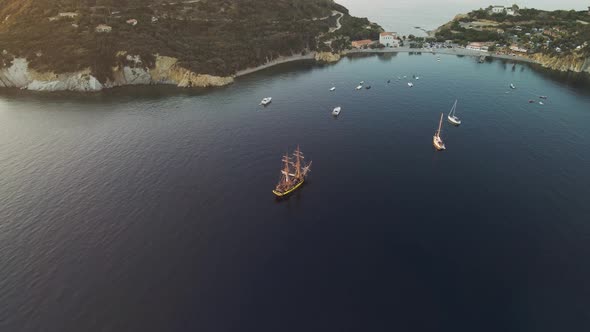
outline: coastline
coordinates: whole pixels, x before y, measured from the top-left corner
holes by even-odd
[[[373,54],[386,53],[408,53],[412,52],[419,53],[426,53],[437,54],[454,55],[471,56],[475,57],[484,56],[488,57],[529,63],[540,64],[536,61],[527,57],[518,56],[500,55],[488,52],[477,51],[460,48],[443,48],[430,50],[421,48],[421,49],[405,47],[397,47],[399,48],[379,49],[367,49],[351,50],[343,52],[343,55],[354,54],[361,54],[363,53],[368,54],[375,53]]]
[[[315,52],[310,52],[310,53],[303,55],[282,56],[268,62],[262,65],[241,70],[237,72],[233,76],[237,78],[238,77],[244,76],[258,71],[278,65],[285,63],[297,61],[307,60],[311,60],[315,59]]]
[[[431,51],[430,49],[420,49],[405,47],[399,47],[397,48],[375,49],[355,49],[345,51],[339,54],[344,57],[344,56],[356,54],[373,54],[396,53],[412,53],[410,52],[454,55],[471,56],[476,57],[483,56],[519,62],[524,62],[536,64],[540,64],[536,61],[526,57],[519,56],[499,55],[487,52],[476,51],[459,48],[446,49],[442,48]],[[259,66],[238,71],[234,76],[236,78],[257,72],[278,65],[291,62],[307,60],[314,60],[316,52],[312,52],[305,55],[283,56]]]

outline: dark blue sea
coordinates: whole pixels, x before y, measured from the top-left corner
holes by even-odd
[[[0,93],[0,332],[235,331],[491,331],[590,331],[590,81],[586,75],[549,72],[537,67],[497,60],[480,64],[472,57],[417,55],[402,53],[377,56],[349,57],[334,65],[291,63],[237,79],[230,87],[201,90],[181,90],[169,86],[121,88],[90,95],[4,91]],[[271,191],[278,181],[282,154],[299,146],[314,166],[306,185],[288,200],[276,202]],[[435,153],[431,141],[442,111],[446,115],[456,98],[463,125],[454,128],[445,121],[442,132],[448,150]],[[273,103],[264,109],[257,104],[265,96],[273,96]],[[373,89],[353,90],[361,79]],[[332,118],[331,109],[342,106],[340,118]]]

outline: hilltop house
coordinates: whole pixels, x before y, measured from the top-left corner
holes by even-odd
[[[394,32],[383,32],[381,33],[380,34],[379,43],[387,47],[399,47],[399,41],[397,38],[397,34]]]
[[[112,27],[109,26],[104,24],[99,24],[95,29],[96,32],[101,33],[110,33],[112,31]]]
[[[135,26],[139,23],[138,22],[136,19],[130,19],[125,22],[130,25]]]
[[[59,17],[72,18],[74,18],[78,16],[78,13],[72,12],[62,12],[58,14]]]
[[[492,14],[500,14],[504,13],[504,12],[506,8],[503,6],[492,6],[491,11]]]
[[[374,43],[372,40],[366,39],[368,40],[362,40],[352,41],[351,43],[353,48],[362,49],[362,48],[366,48],[370,45]]]

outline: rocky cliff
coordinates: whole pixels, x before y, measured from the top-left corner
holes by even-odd
[[[550,69],[562,71],[583,72],[590,73],[590,59],[583,56],[574,54],[570,55],[555,57],[550,56],[538,53],[530,57],[542,66]]]
[[[200,74],[193,72],[178,65],[178,60],[172,57],[156,56],[155,66],[151,68],[143,66],[140,57],[133,56],[131,65],[113,68],[112,78],[103,83],[92,75],[90,69],[74,72],[57,74],[50,72],[39,72],[30,68],[27,59],[21,58],[15,58],[10,66],[0,70],[0,87],[9,87],[40,91],[76,91],[80,92],[99,91],[105,88],[128,85],[171,84],[180,87],[199,87],[222,86],[232,83],[235,78]]]
[[[326,63],[338,62],[341,58],[341,55],[337,53],[327,52],[319,52],[315,54],[315,60],[319,62]]]

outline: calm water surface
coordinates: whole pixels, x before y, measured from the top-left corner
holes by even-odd
[[[3,91],[0,100],[0,331],[537,331],[588,331],[590,324],[590,84],[585,77],[552,73],[498,61],[481,64],[468,57],[421,55],[400,54],[345,59],[336,65],[288,64],[239,79],[233,86],[205,91],[189,91],[163,87],[125,88],[90,96]],[[315,164],[308,184],[287,201],[276,203],[271,192],[279,176],[281,154],[298,145]],[[457,97],[462,127],[443,126],[448,151],[435,153],[430,142],[441,112],[447,112]],[[265,109],[256,106],[264,96],[273,96],[273,104]],[[361,79],[373,86],[371,90],[353,91]],[[541,95],[550,96],[545,105],[527,103]],[[330,117],[334,106],[343,106],[340,119]],[[421,76],[412,89],[406,85],[413,74]]]

